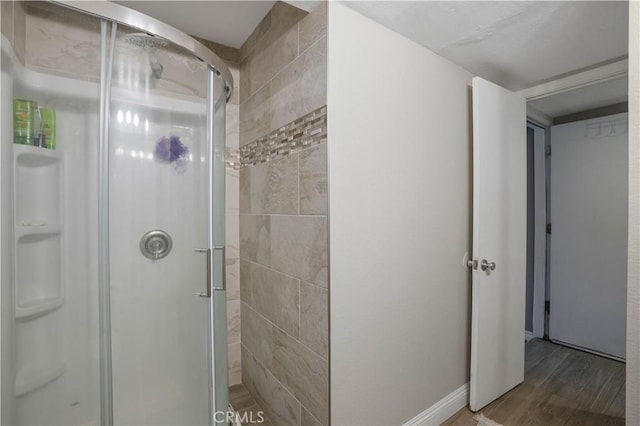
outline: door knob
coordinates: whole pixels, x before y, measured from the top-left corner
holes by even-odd
[[[494,262],[489,262],[485,259],[484,258],[481,262],[480,266],[483,271],[491,270],[492,271],[496,269],[496,263]]]

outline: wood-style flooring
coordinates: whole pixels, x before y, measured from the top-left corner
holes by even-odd
[[[247,419],[250,421],[242,422],[242,425],[251,425],[258,424],[266,426],[273,426],[273,424],[264,411],[243,385],[241,384],[229,387],[229,401],[231,406],[236,413],[238,413],[241,419]],[[260,418],[257,412],[262,412],[261,416],[264,420],[263,422],[259,422]]]
[[[525,382],[478,412],[494,421],[505,426],[516,425],[520,426],[539,425],[549,426],[556,425],[596,426],[615,425],[624,425],[625,395],[625,364],[616,361],[551,343],[540,339],[534,339],[526,344],[525,357]],[[473,413],[466,407],[446,421],[443,425],[478,425]]]

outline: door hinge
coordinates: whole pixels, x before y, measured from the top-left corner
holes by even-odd
[[[545,313],[548,314],[550,313],[550,301],[545,301]]]
[[[546,227],[546,233],[550,235],[551,233],[551,228],[552,228],[551,224],[547,224]]]
[[[545,150],[545,154],[546,158],[552,157],[551,156],[551,145],[546,145]]]

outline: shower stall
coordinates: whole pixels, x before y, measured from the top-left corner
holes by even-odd
[[[216,55],[187,35],[156,20],[111,2],[2,2],[2,44],[0,94],[0,231],[1,425],[81,425],[142,424],[202,425],[223,423],[228,404],[225,285],[224,280],[224,216],[225,106],[233,86],[230,71]]]

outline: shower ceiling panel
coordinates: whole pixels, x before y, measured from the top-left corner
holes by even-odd
[[[214,41],[218,43],[237,48],[241,46],[257,25],[269,11],[275,2],[271,0],[258,1],[174,1],[115,1],[118,3],[146,14],[169,24],[188,34]]]

